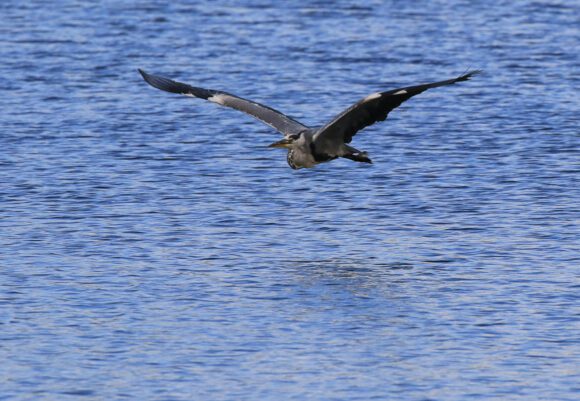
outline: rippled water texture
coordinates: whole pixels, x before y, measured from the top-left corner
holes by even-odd
[[[314,2],[5,1],[0,2],[0,362],[0,400],[469,400],[576,400],[580,391],[579,222],[579,3],[575,1],[426,1]],[[373,166],[340,159],[311,170],[291,171],[282,152],[265,147],[280,135],[253,119],[210,103],[161,92],[143,82],[136,68],[263,102],[316,126],[371,92],[457,76],[470,66],[486,72],[469,82],[429,91],[405,103],[385,121],[358,134],[352,145],[369,152]]]

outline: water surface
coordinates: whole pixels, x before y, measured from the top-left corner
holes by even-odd
[[[263,1],[215,2],[37,1],[28,3],[7,0],[0,5],[0,231],[0,400],[386,400],[574,400],[580,391],[579,253],[578,4],[566,1],[428,2],[275,2]],[[370,152],[373,166],[338,160],[310,170],[291,171],[282,152],[265,148],[280,137],[268,127],[234,111],[158,91],[144,84],[136,68],[261,101],[316,126],[371,92],[456,76],[470,66],[486,72],[472,81],[429,91],[405,103],[383,122],[357,135],[352,145]]]

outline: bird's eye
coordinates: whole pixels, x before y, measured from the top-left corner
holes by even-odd
[[[295,135],[290,135],[290,139],[295,140],[299,139],[300,135],[301,134],[293,134]]]

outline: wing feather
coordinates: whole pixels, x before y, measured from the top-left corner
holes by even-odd
[[[274,109],[259,103],[246,99],[221,91],[195,87],[165,78],[147,73],[139,68],[140,73],[146,82],[158,89],[169,92],[204,99],[220,105],[232,108],[246,113],[252,116],[286,135],[296,134],[309,128],[302,124]]]
[[[314,137],[314,143],[329,142],[335,142],[338,138],[346,143],[350,143],[354,135],[359,131],[379,121],[385,120],[390,112],[412,97],[432,88],[448,85],[467,80],[482,71],[475,70],[453,79],[431,83],[401,88],[372,94],[353,105],[338,115],[330,122],[319,130]]]

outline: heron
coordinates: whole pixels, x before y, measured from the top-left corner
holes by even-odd
[[[285,135],[282,139],[269,145],[269,147],[287,149],[287,162],[292,169],[311,168],[321,163],[341,158],[363,163],[372,163],[366,151],[361,151],[349,145],[356,133],[377,122],[385,120],[390,112],[412,97],[429,89],[453,84],[468,80],[482,70],[470,71],[452,79],[394,89],[370,94],[340,113],[322,127],[309,127],[270,107],[223,91],[196,87],[160,76],[149,74],[139,68],[140,73],[146,82],[156,88],[164,91],[207,100],[218,105],[232,108],[247,113]]]

